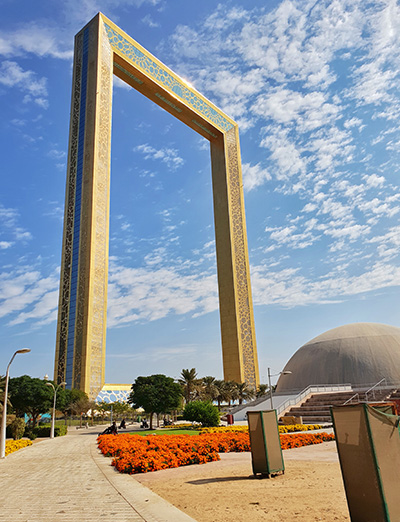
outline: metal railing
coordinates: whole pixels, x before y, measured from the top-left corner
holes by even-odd
[[[337,385],[325,386],[313,385],[308,387],[293,398],[287,400],[279,406],[276,410],[278,416],[285,410],[289,407],[297,404],[301,401],[307,396],[313,393],[326,393],[338,391],[347,391],[351,390],[351,384],[344,384],[342,385]]]
[[[375,390],[382,382],[386,382],[386,378],[382,378],[380,381],[370,388],[365,392],[365,401],[368,402],[368,394],[371,392],[373,392],[373,399],[376,400],[375,391]]]
[[[349,404],[347,403],[351,403],[352,399],[353,400],[356,396],[358,400],[358,402],[360,402],[359,399],[359,394],[357,393],[355,394],[343,403],[343,406]]]

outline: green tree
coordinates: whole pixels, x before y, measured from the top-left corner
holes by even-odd
[[[100,415],[102,419],[103,424],[104,423],[104,419],[110,410],[110,405],[112,404],[105,401],[101,401],[101,402],[96,403],[95,409]]]
[[[168,413],[180,407],[182,399],[182,390],[180,384],[175,383],[173,379],[161,374],[158,374],[145,377],[143,376],[138,377],[132,385],[128,401],[134,408],[142,407],[146,413],[150,415],[150,429],[152,429],[153,414]]]
[[[73,415],[76,415],[80,417],[80,427],[82,427],[82,416],[87,413],[87,412],[90,408],[90,405],[88,397],[85,392],[85,396],[82,396],[74,401],[74,402],[70,404],[69,409]]]
[[[89,400],[87,394],[81,390],[77,389],[66,389],[64,390],[60,389],[57,393],[57,403],[56,408],[63,413],[66,421],[67,416],[74,415],[79,415],[83,412],[87,411],[90,407]]]
[[[36,426],[39,415],[46,413],[52,408],[53,402],[53,390],[47,385],[45,380],[25,375],[10,379],[9,384],[9,394],[12,407],[18,417],[28,414],[31,418],[32,425]]]
[[[214,405],[209,401],[193,401],[185,406],[183,414],[184,419],[189,421],[201,423],[203,427],[210,427],[219,426],[220,422],[220,416],[219,412],[218,407]]]
[[[0,375],[0,413],[3,411],[4,397],[5,377],[5,376]]]
[[[112,402],[113,410],[113,416],[114,416],[120,420],[122,420],[123,417],[132,415],[133,409],[131,405],[121,401],[117,401],[113,403]]]
[[[178,381],[182,387],[184,392],[185,402],[188,403],[192,400],[195,393],[196,393],[196,389],[201,381],[197,377],[197,373],[194,367],[193,369],[182,369],[181,373],[181,377]]]

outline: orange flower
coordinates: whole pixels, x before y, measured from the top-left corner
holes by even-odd
[[[197,436],[187,435],[155,435],[143,436],[131,434],[109,435],[98,436],[98,446],[104,455],[113,457],[112,464],[118,471],[131,474],[136,473],[142,473],[164,469],[194,464],[200,464],[212,461],[220,460],[219,453],[250,451],[250,442],[248,433],[237,431],[214,433],[204,433]],[[282,449],[286,449],[306,445],[319,443],[334,439],[334,435],[325,433],[280,435]]]

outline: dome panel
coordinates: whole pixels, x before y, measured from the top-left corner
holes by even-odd
[[[291,371],[291,375],[281,375],[278,381],[276,393],[286,393],[290,391],[300,391],[311,385],[334,385],[341,384],[364,385],[372,385],[384,378],[388,384],[400,384],[400,328],[376,323],[353,323],[330,330],[316,337],[298,349],[285,366],[284,371]]]

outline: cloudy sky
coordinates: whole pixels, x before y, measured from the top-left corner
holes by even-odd
[[[3,0],[0,33],[1,188],[0,193],[0,374],[4,374],[12,352],[27,345],[33,352],[16,358],[10,375],[53,375],[71,89],[74,36],[99,10],[239,123],[252,285],[261,380],[265,383],[268,367],[278,373],[301,344],[327,330],[347,323],[369,321],[400,326],[398,299],[400,292],[399,225],[400,103],[398,86],[400,59],[400,8],[396,0],[293,0],[201,2],[182,0],[44,0],[40,2]],[[199,375],[222,376],[209,146],[207,141],[116,78],[114,83],[112,153],[109,293],[106,382],[131,382],[138,376],[161,372],[177,378],[183,368],[196,368]]]

